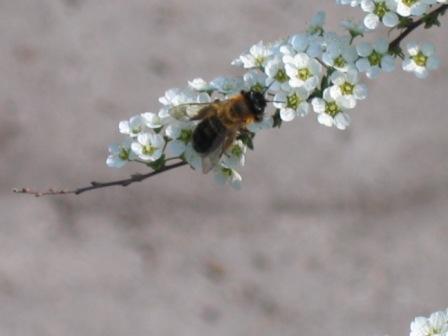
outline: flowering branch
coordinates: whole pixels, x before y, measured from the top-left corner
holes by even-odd
[[[110,182],[92,182],[90,186],[69,190],[50,190],[43,192],[34,191],[28,188],[13,189],[17,193],[39,196],[75,194],[115,186],[126,186],[187,164],[195,170],[205,171],[205,157],[196,151],[193,141],[199,120],[198,111],[216,101],[222,101],[238,94],[241,90],[251,93],[262,93],[274,109],[274,113],[265,112],[262,121],[253,123],[235,133],[239,135],[225,146],[211,166],[217,182],[239,188],[242,178],[236,170],[245,164],[246,151],[253,150],[253,139],[258,131],[281,126],[283,122],[289,122],[297,118],[306,116],[312,108],[317,115],[317,121],[322,125],[343,130],[349,126],[351,119],[347,111],[355,108],[358,102],[367,98],[367,86],[359,81],[362,73],[369,79],[375,79],[382,72],[394,71],[397,56],[403,59],[402,68],[408,72],[412,72],[419,78],[424,78],[439,65],[433,44],[409,43],[403,51],[400,44],[412,32],[423,25],[426,29],[440,25],[439,18],[448,10],[448,0],[336,0],[338,4],[360,7],[367,14],[361,24],[345,20],[341,25],[349,32],[342,35],[324,29],[325,14],[321,12],[314,17],[305,33],[293,35],[281,40],[266,44],[261,41],[231,63],[247,70],[243,76],[235,78],[219,77],[209,82],[198,78],[188,83],[188,89],[170,89],[158,100],[163,106],[157,114],[149,112],[137,115],[119,123],[119,132],[127,137],[121,144],[109,146],[109,155],[106,162],[109,167],[120,168],[130,161],[140,163],[152,169],[150,173],[133,175],[129,178]],[[401,29],[397,37],[390,42],[383,37],[372,43],[354,41],[369,31],[375,30],[382,23],[385,27]],[[174,159],[178,163],[168,164]]]
[[[423,24],[427,24],[429,26],[426,28],[430,28],[430,25],[439,24],[437,20],[439,15],[443,15],[448,9],[448,4],[442,5],[431,12],[425,15],[419,19],[410,23],[406,27],[406,29],[401,32],[400,35],[395,38],[390,44],[390,50],[397,50],[400,46],[400,44],[404,38],[405,38],[417,28]]]

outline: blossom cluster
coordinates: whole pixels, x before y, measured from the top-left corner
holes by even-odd
[[[181,89],[169,89],[159,100],[161,106],[157,112],[146,112],[119,123],[119,131],[127,137],[121,144],[110,146],[107,164],[111,167],[120,167],[130,161],[143,163],[155,170],[161,170],[171,160],[186,161],[194,170],[203,170],[204,157],[195,151],[193,145],[193,133],[199,121],[194,118],[203,107],[217,100],[221,101],[238,94],[241,90],[262,92],[272,106],[268,106],[263,121],[250,124],[219,157],[213,168],[215,179],[221,183],[226,183],[236,188],[240,188],[241,176],[238,171],[244,164],[248,148],[252,149],[252,140],[256,133],[308,115],[311,110],[315,112],[319,124],[344,130],[349,126],[351,119],[347,111],[354,109],[359,102],[367,97],[367,87],[362,81],[364,75],[369,79],[377,78],[381,72],[390,72],[395,69],[397,56],[403,57],[402,68],[421,78],[428,76],[428,71],[437,68],[439,62],[434,53],[434,46],[429,43],[409,43],[404,51],[396,52],[385,38],[380,38],[372,43],[363,41],[358,42],[357,38],[378,27],[380,21],[387,27],[395,27],[411,16],[422,16],[437,3],[445,4],[448,0],[336,0],[341,5],[359,6],[368,13],[362,22],[358,23],[347,20],[342,22],[344,34],[325,30],[325,13],[319,12],[312,20],[306,31],[271,43],[260,41],[233,61],[232,65],[242,67],[246,73],[239,77],[219,77],[209,81],[198,78],[188,82],[188,87]]]
[[[410,336],[448,336],[448,309],[444,311],[433,312],[429,317],[416,317],[411,324],[410,329]]]

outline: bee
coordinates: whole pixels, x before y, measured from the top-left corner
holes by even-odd
[[[200,108],[196,115],[189,119],[192,121],[200,121],[194,129],[192,136],[192,142],[193,148],[202,158],[202,168],[204,173],[208,173],[219,161],[221,157],[242,132],[246,131],[246,126],[254,122],[259,122],[263,120],[264,113],[267,103],[266,99],[263,93],[253,90],[248,91],[242,91],[236,95],[224,100],[216,100]]]

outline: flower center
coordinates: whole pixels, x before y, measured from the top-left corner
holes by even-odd
[[[420,50],[419,53],[416,55],[412,57],[412,59],[418,66],[425,67],[427,63],[428,57],[421,52]]]
[[[241,147],[237,145],[235,146],[231,149],[231,154],[236,157],[239,158],[243,155],[243,151]]]
[[[142,127],[140,126],[136,126],[138,127],[134,127],[131,129],[132,133],[136,134],[141,132],[142,131]]]
[[[334,100],[333,102],[328,102],[326,103],[326,107],[325,112],[329,115],[334,118],[337,114],[341,112],[341,110]]]
[[[385,1],[381,1],[383,2],[379,2],[375,3],[375,8],[373,12],[375,14],[380,18],[382,19],[387,12],[389,12],[389,8],[387,6]]]
[[[374,50],[368,57],[368,59],[370,63],[372,66],[376,66],[380,65],[382,59],[382,55],[376,51]]]
[[[286,104],[288,108],[297,109],[301,101],[300,97],[295,93],[294,93],[289,96],[288,96],[286,100]]]
[[[189,143],[191,141],[192,135],[192,131],[187,129],[182,129],[180,135],[178,139],[185,144]]]
[[[323,27],[319,26],[311,26],[308,30],[307,32],[312,35],[316,35],[315,34],[322,36],[320,35],[323,35],[324,31]]]
[[[418,0],[404,0],[402,1],[406,6],[410,7],[415,4]]]
[[[255,59],[255,63],[256,67],[263,67],[264,62],[265,64],[266,58],[267,57],[261,56],[256,56]]]
[[[341,55],[338,56],[338,57],[334,59],[334,63],[335,67],[341,68],[345,66],[347,63],[343,56]]]
[[[226,177],[232,177],[233,173],[232,169],[228,168],[222,167],[221,172],[222,170],[222,174]]]
[[[277,72],[277,73],[274,78],[276,80],[281,83],[283,83],[287,81],[288,79],[288,77],[285,70],[283,69],[279,69]]]
[[[118,155],[119,159],[123,161],[127,161],[129,158],[129,150],[128,150],[125,148],[121,148],[119,153]]]
[[[264,87],[261,83],[257,83],[251,87],[251,91],[262,92],[265,90],[265,85]]]
[[[354,84],[348,82],[344,82],[340,87],[341,91],[342,91],[343,95],[352,95],[354,90],[355,86]]]
[[[303,81],[305,81],[309,79],[312,75],[311,71],[307,68],[301,68],[303,69],[299,69],[297,73],[298,78],[299,78]]]
[[[144,155],[153,155],[156,150],[156,148],[149,144],[144,146],[143,147],[143,151],[142,151]]]

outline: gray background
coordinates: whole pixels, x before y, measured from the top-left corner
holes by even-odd
[[[94,178],[104,180],[123,177],[140,167],[112,170],[104,166],[108,145],[118,139],[117,123],[134,114],[158,109],[157,99],[167,88],[184,85],[186,81],[199,76],[209,80],[220,74],[239,74],[228,62],[260,38],[269,41],[304,29],[312,14],[321,9],[329,10],[329,26],[334,28],[344,16],[361,17],[359,10],[336,6],[333,1],[251,0],[206,1],[158,0],[0,0],[0,336],[56,335],[270,335],[407,335],[412,318],[448,306],[447,278],[448,116],[446,105],[448,77],[447,27],[414,34],[412,39],[436,42],[443,65],[425,82],[400,71],[369,82],[370,97],[351,113],[354,125],[346,133],[318,125],[313,115],[277,130],[265,131],[256,140],[256,151],[249,155],[242,192],[216,186],[213,179],[183,168],[126,189],[116,188],[83,195],[40,199],[11,194],[11,187],[26,185],[38,188],[82,185]]]

